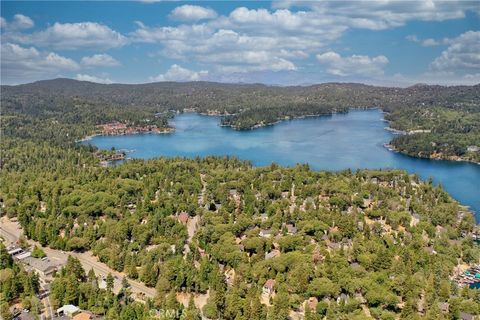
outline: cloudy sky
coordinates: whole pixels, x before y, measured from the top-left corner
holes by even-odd
[[[140,83],[162,81],[183,81],[256,82],[282,85],[319,83],[333,81],[405,86],[420,82],[444,84],[471,84],[480,82],[480,6],[478,1],[440,1],[430,0],[408,1],[348,1],[200,2],[162,1],[147,0],[134,2],[85,2],[1,1],[1,84],[15,84],[59,77],[105,83]]]

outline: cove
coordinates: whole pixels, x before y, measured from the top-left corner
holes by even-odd
[[[230,128],[221,127],[219,118],[191,113],[187,113],[176,116],[170,123],[176,128],[174,133],[157,135],[149,134],[118,136],[97,136],[83,143],[90,143],[102,149],[116,148],[130,150],[129,157],[146,159],[162,156],[172,157],[181,156],[189,158],[211,155],[228,155],[251,161],[256,166],[264,166],[275,162],[281,165],[290,166],[300,163],[308,163],[314,170],[334,170],[370,168],[393,168],[402,169],[426,179],[432,177],[435,183],[439,183],[459,202],[470,207],[477,215],[477,221],[480,221],[480,166],[476,164],[461,162],[420,159],[389,151],[383,145],[392,139],[393,133],[384,129],[388,124],[384,121],[382,112],[378,109],[370,110],[351,110],[347,113],[328,116],[306,118],[280,122],[274,125],[247,131],[237,131]]]

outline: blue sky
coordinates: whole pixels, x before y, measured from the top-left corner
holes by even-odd
[[[162,81],[187,81],[254,82],[283,85],[297,85],[335,81],[405,86],[420,82],[444,84],[472,84],[480,82],[480,5],[474,1],[384,1],[379,1],[255,2],[225,1],[221,2],[143,1],[130,2],[22,1],[1,1],[1,84],[16,84],[61,77],[105,83],[140,83]]]

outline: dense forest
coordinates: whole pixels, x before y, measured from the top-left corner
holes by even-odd
[[[43,160],[21,169],[16,165],[6,165],[2,173],[2,197],[5,203],[5,215],[18,218],[28,237],[53,248],[78,251],[90,250],[110,267],[157,289],[157,298],[145,306],[130,301],[126,289],[117,295],[96,286],[94,275],[87,276],[70,262],[52,284],[53,304],[75,303],[110,319],[149,318],[146,309],[177,308],[176,296],[179,291],[205,297],[207,302],[200,311],[190,306],[190,314],[225,319],[284,319],[292,312],[308,313],[308,319],[365,319],[367,313],[378,319],[404,318],[453,319],[462,311],[476,314],[480,312],[478,290],[458,287],[449,279],[457,264],[479,262],[480,250],[470,239],[462,237],[474,227],[474,217],[455,202],[440,188],[399,171],[313,172],[306,166],[282,168],[275,165],[254,169],[249,163],[230,158],[134,160],[119,166],[104,168],[97,167],[91,158],[79,158],[72,162],[67,150],[65,154],[64,167],[44,166]],[[185,226],[178,217],[186,213],[189,219],[198,219],[198,228],[190,240]],[[445,301],[451,305],[449,313],[443,314],[437,306]],[[317,301],[314,310],[305,310],[305,301]],[[276,285],[265,294],[264,286],[270,278]],[[42,150],[42,146],[30,146]]]
[[[480,147],[480,114],[477,107],[463,107],[442,108],[438,107],[432,108],[405,108],[396,110],[391,113],[386,115],[386,119],[392,120],[391,126],[399,130],[406,131],[406,134],[399,135],[390,143],[394,148],[409,155],[430,158],[456,160],[460,159],[480,163],[480,148],[478,150],[474,147]]]
[[[95,147],[80,145],[74,142],[92,132],[97,124],[114,120],[135,123],[148,120],[167,126],[168,115],[161,112],[193,107],[205,112],[217,109],[175,103],[173,96],[199,103],[211,84],[161,84],[169,103],[160,108],[141,99],[145,105],[136,102],[134,89],[104,93],[105,101],[91,102],[97,85],[82,82],[83,90],[69,84],[48,90],[45,86],[62,80],[15,87],[2,87],[2,123],[0,189],[1,215],[17,218],[27,237],[45,246],[66,251],[90,251],[112,269],[155,289],[157,297],[144,303],[134,301],[126,283],[119,293],[113,293],[111,276],[106,278],[107,288],[99,288],[99,278],[90,270],[84,270],[76,259],[70,258],[51,285],[51,301],[54,306],[71,303],[108,319],[152,319],[156,310],[179,310],[171,317],[179,319],[283,319],[302,315],[307,319],[458,319],[461,312],[480,315],[480,291],[467,287],[459,288],[452,278],[458,267],[480,262],[480,250],[469,235],[475,226],[474,216],[451,198],[441,187],[397,170],[325,172],[311,171],[307,164],[285,169],[276,165],[257,168],[239,159],[210,157],[200,159],[164,158],[149,160],[132,160],[116,166],[100,167]],[[0,297],[3,317],[9,304],[19,301],[26,306],[37,305],[38,279],[8,258],[4,247],[0,246]],[[456,128],[468,126],[477,131],[475,118],[478,106],[469,102],[476,94],[471,87],[455,87],[460,107],[473,118],[455,115],[457,108],[437,107],[439,94],[444,88],[419,89],[424,97],[432,96],[431,107],[439,116],[429,116],[428,126],[443,126],[438,117],[458,119]],[[238,113],[243,100],[257,90],[268,92],[281,102],[280,87],[217,85],[225,96],[229,113]],[[361,101],[363,87],[375,93],[378,88],[358,85],[332,85],[330,89],[338,87],[330,97],[341,96],[347,101],[361,100],[357,106],[368,106],[367,96]],[[409,112],[396,116],[396,103],[388,116],[394,126],[406,131],[423,128]],[[285,88],[295,94],[288,99],[307,98],[312,87]],[[321,104],[312,104],[313,109],[323,113],[342,110],[343,101],[328,108]],[[199,308],[191,298],[186,308],[178,301],[185,295],[205,302]],[[156,85],[144,85],[139,92],[151,88],[154,98]],[[306,115],[311,112],[305,103],[299,110]],[[443,97],[451,102],[456,96],[451,92]],[[272,102],[273,113],[284,115]],[[194,234],[189,233],[189,226],[194,226]],[[449,304],[448,311],[440,307]]]
[[[297,117],[326,115],[335,112],[347,112],[349,108],[369,108],[378,107],[389,113],[387,119],[391,121],[392,128],[413,133],[394,139],[390,145],[399,151],[414,156],[473,161],[478,162],[480,158],[480,151],[468,151],[470,146],[480,146],[479,120],[480,108],[480,86],[455,86],[449,87],[420,85],[404,88],[377,87],[359,84],[330,83],[310,86],[279,87],[256,84],[225,84],[205,82],[176,83],[170,82],[131,85],[117,84],[98,84],[67,79],[56,79],[15,86],[2,86],[1,100],[4,117],[3,121],[8,123],[7,128],[15,128],[16,132],[5,131],[6,135],[21,135],[26,138],[36,138],[31,129],[40,125],[47,125],[65,134],[58,137],[48,134],[42,138],[67,140],[64,135],[70,134],[67,127],[79,122],[84,125],[72,133],[79,139],[95,132],[95,126],[112,121],[121,120],[133,126],[154,124],[161,128],[168,128],[168,120],[175,112],[194,111],[214,115],[222,115],[222,125],[238,129],[250,129]]]
[[[12,302],[20,299],[25,309],[30,309],[34,312],[38,313],[41,309],[39,300],[36,295],[39,291],[40,288],[38,275],[32,272],[29,273],[24,270],[19,264],[15,263],[7,251],[3,243],[0,243],[0,319],[9,319],[9,304]]]

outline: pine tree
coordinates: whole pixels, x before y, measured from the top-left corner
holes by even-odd
[[[184,310],[181,317],[179,318],[182,320],[200,320],[201,318],[200,312],[199,311],[195,306],[193,298],[193,297],[194,296],[190,297],[189,303],[187,309]]]
[[[114,286],[114,278],[111,273],[108,273],[107,277],[106,278],[106,284],[107,290],[111,292],[113,290]]]

